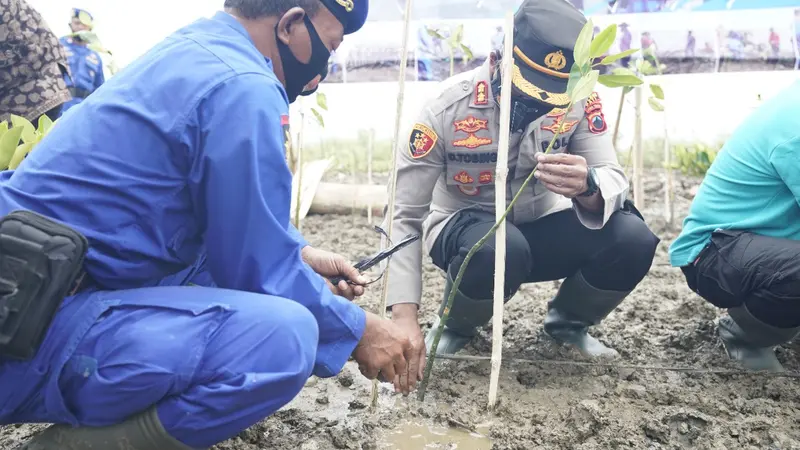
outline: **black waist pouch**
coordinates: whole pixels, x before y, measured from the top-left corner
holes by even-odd
[[[28,211],[15,211],[0,220],[0,357],[28,360],[35,356],[62,301],[72,289],[78,275],[82,273],[83,261],[88,248],[88,241],[81,233],[36,213]]]

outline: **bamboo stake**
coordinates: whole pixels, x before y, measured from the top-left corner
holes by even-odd
[[[295,173],[298,177],[297,184],[297,191],[295,211],[295,228],[300,232],[302,226],[300,216],[301,206],[303,174],[302,158],[302,154],[304,142],[303,135],[305,116],[303,109],[303,101],[301,97],[300,102],[300,121],[298,133],[297,160],[295,167]]]
[[[355,151],[352,151],[350,155],[351,179],[351,184],[355,186],[359,184],[357,178],[357,159]],[[353,224],[355,227],[357,220],[357,199],[353,198],[351,202],[351,215],[353,219]]]
[[[501,62],[500,124],[495,187],[495,212],[498,225],[495,237],[495,268],[494,285],[491,371],[488,406],[490,410],[494,408],[496,404],[502,356],[503,322],[504,310],[504,293],[506,244],[506,229],[505,214],[506,206],[509,140],[511,95],[511,76],[513,64],[514,13],[509,11],[506,16],[504,47],[504,57]]]
[[[663,117],[665,122],[664,129],[664,153],[665,173],[664,194],[665,208],[664,212],[666,225],[668,230],[672,229],[674,220],[673,183],[672,154],[669,138],[666,110],[667,112],[666,106]]]
[[[612,142],[613,147],[617,150],[617,145],[620,126],[621,119],[622,117],[623,107],[625,103],[625,96],[626,94],[625,89],[621,89],[621,93],[620,97],[619,106],[617,111],[617,115],[613,133]]]
[[[374,146],[374,129],[370,129],[368,137],[367,156],[367,185],[373,185],[372,172],[372,165]],[[373,207],[372,203],[368,203],[367,208],[367,218],[369,225],[373,225],[373,218],[372,211]]]
[[[637,86],[635,89],[635,126],[634,131],[633,154],[634,165],[633,172],[633,180],[634,200],[637,207],[641,210],[644,206],[643,171],[643,157],[642,134],[642,88]]]
[[[391,239],[392,233],[396,187],[397,169],[396,158],[399,145],[400,128],[403,108],[406,73],[406,68],[408,57],[408,45],[410,30],[410,20],[413,0],[405,0],[404,26],[400,67],[396,113],[394,129],[394,135],[391,150],[391,174],[389,188],[388,210],[386,215],[387,227],[386,231]],[[378,313],[382,318],[386,317],[389,281],[390,274],[389,267],[392,259],[388,259],[384,277],[382,294],[381,307]],[[378,387],[378,382],[376,378],[372,383],[371,402],[371,408],[377,407]]]

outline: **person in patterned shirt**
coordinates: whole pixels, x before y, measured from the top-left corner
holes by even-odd
[[[11,114],[21,116],[32,122],[45,114],[54,121],[59,115],[62,104],[72,99],[64,81],[64,74],[70,74],[66,55],[56,36],[51,30],[40,14],[24,0],[0,0],[0,70],[0,121],[9,120]]]

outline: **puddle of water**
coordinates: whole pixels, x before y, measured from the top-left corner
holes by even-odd
[[[419,450],[438,449],[461,450],[491,450],[491,442],[487,436],[489,427],[477,427],[476,433],[461,429],[426,425],[415,423],[406,423],[383,438],[380,444],[380,448],[386,450]]]

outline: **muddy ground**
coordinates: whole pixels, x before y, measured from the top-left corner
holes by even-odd
[[[500,384],[499,405],[495,413],[486,412],[490,367],[486,362],[437,361],[425,403],[393,394],[387,386],[381,385],[379,408],[370,410],[370,383],[363,379],[351,361],[340,376],[332,379],[311,379],[302,394],[279,413],[216,449],[389,450],[457,449],[461,450],[584,449],[630,448],[635,449],[800,449],[800,378],[772,378],[755,374],[722,375],[540,364],[504,363]],[[620,352],[623,364],[678,366],[735,369],[726,359],[714,325],[719,312],[687,289],[680,271],[668,266],[667,247],[677,233],[664,225],[660,176],[649,176],[646,185],[647,201],[642,211],[662,241],[650,273],[618,310],[592,332]],[[544,358],[562,361],[576,360],[576,356],[552,344],[540,331],[547,300],[555,293],[558,281],[525,286],[505,309],[504,360],[515,358]],[[355,260],[377,250],[378,238],[362,216],[309,216],[304,225],[304,233],[313,245],[339,252]],[[432,323],[444,284],[442,276],[429,262],[425,270],[425,293],[421,321],[426,329]],[[681,220],[689,206],[694,180],[678,181],[675,212]],[[800,372],[800,342],[778,348],[778,356],[789,370]],[[491,326],[487,326],[464,353],[489,355],[491,347]],[[13,448],[12,441],[32,433],[28,426],[6,428],[0,435],[0,448]],[[359,302],[375,312],[380,298],[380,285],[376,285]]]

